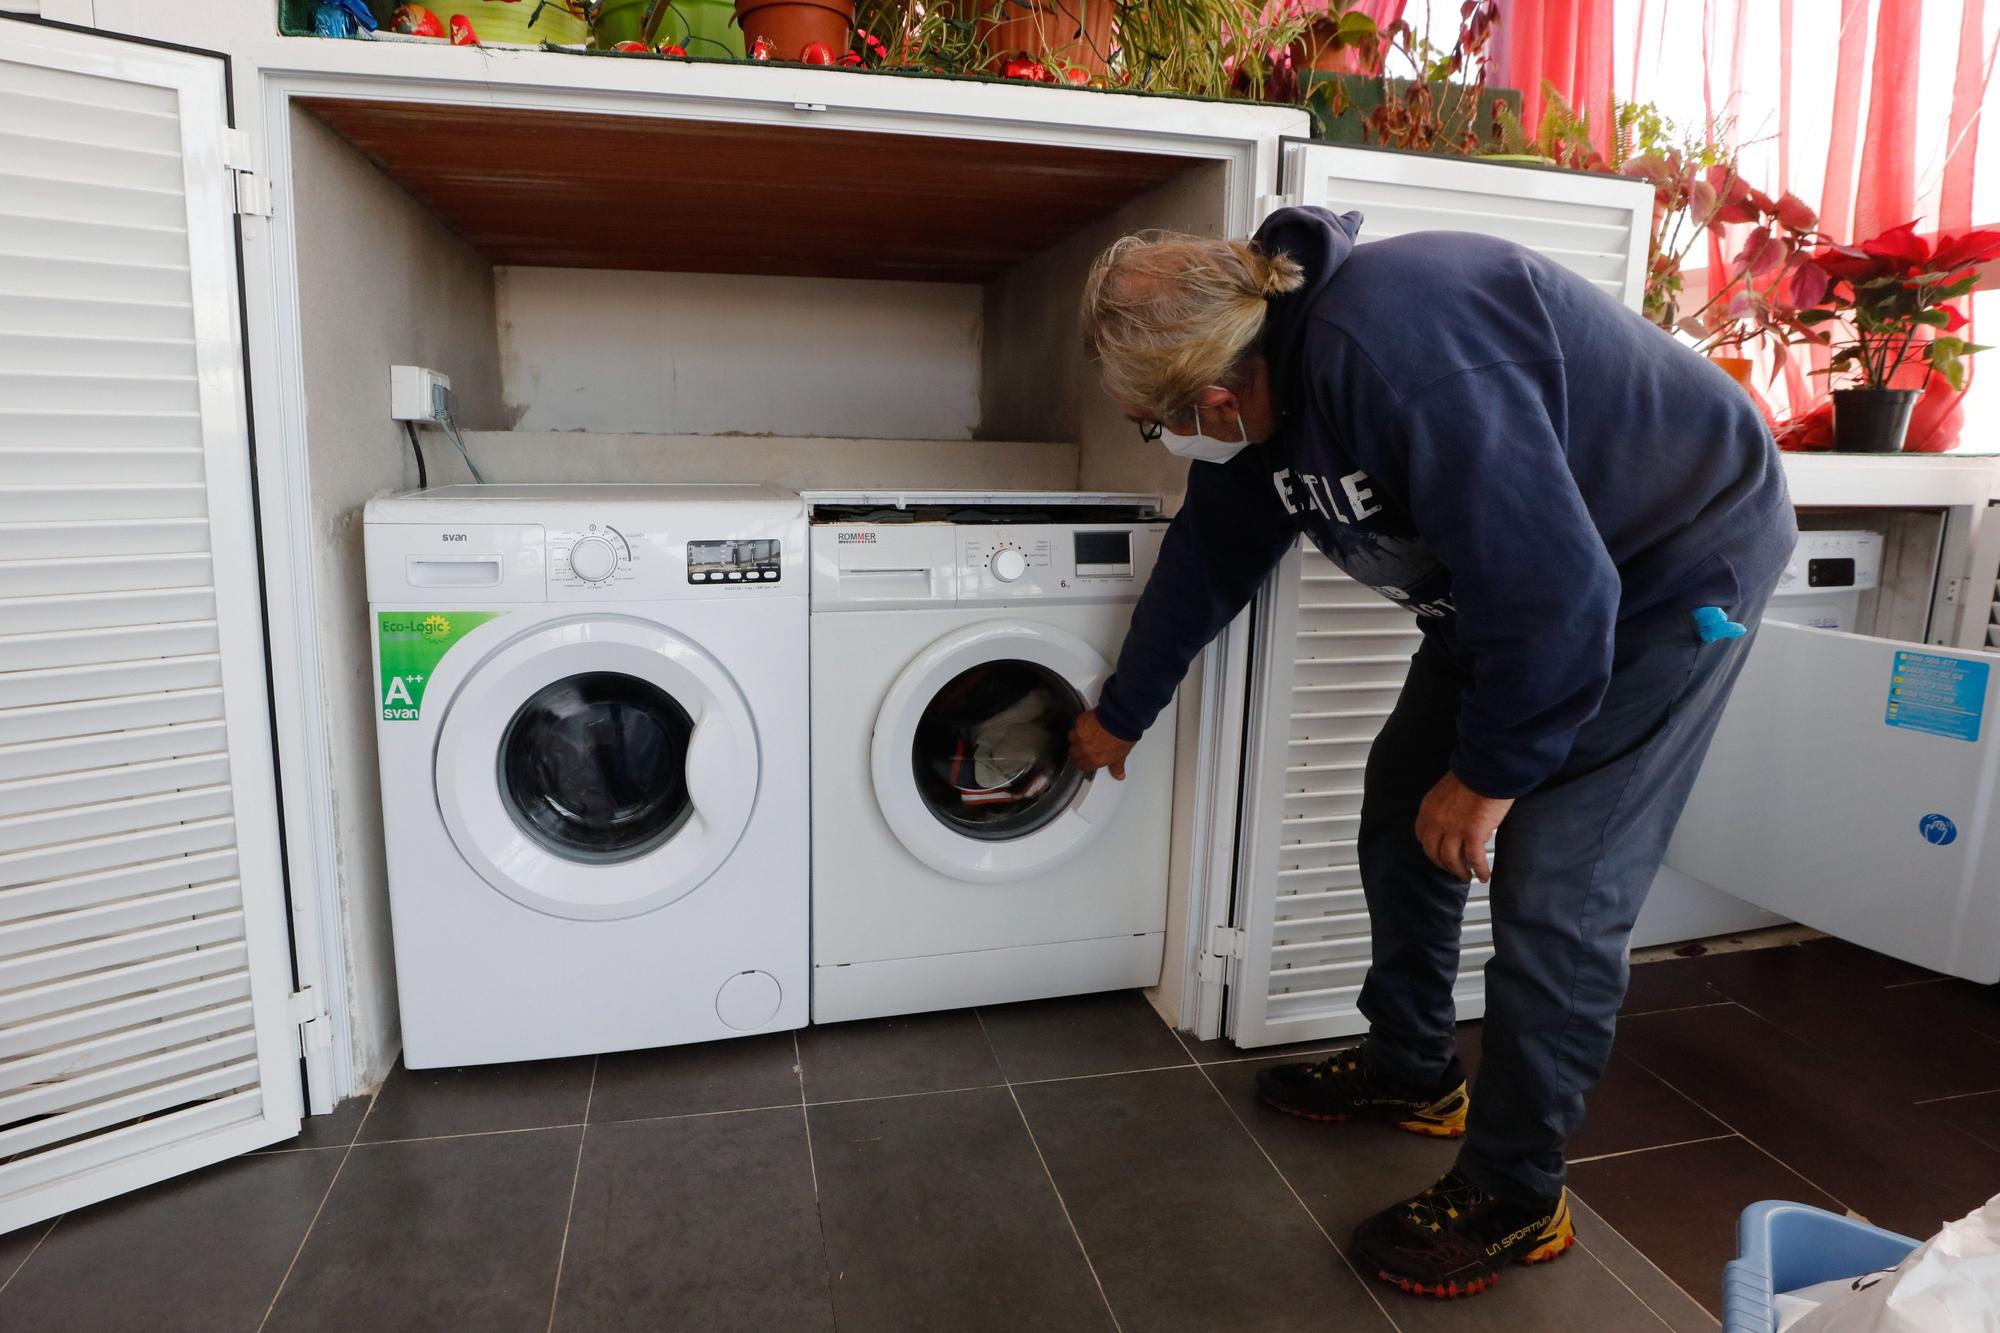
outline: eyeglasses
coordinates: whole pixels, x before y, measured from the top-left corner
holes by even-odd
[[[1158,442],[1162,437],[1164,429],[1161,423],[1155,421],[1135,423],[1142,440],[1147,443]]]

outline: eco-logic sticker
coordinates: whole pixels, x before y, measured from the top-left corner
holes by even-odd
[[[1895,655],[1885,711],[1885,725],[1976,743],[1980,735],[1989,670],[1987,662],[1935,654],[1898,650]]]
[[[381,680],[381,718],[387,721],[412,721],[418,719],[426,686],[437,663],[464,635],[502,613],[494,612],[408,612],[378,612],[378,633]]]

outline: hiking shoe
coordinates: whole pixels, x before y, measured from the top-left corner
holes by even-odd
[[[1356,1117],[1383,1120],[1405,1130],[1430,1137],[1453,1138],[1463,1137],[1469,1103],[1463,1070],[1456,1055],[1436,1084],[1427,1089],[1395,1085],[1370,1073],[1358,1048],[1334,1053],[1321,1061],[1271,1066],[1259,1071],[1257,1082],[1260,1098],[1268,1105],[1287,1114],[1322,1122],[1340,1122]]]
[[[1356,1266],[1410,1293],[1444,1298],[1474,1295],[1496,1285],[1501,1267],[1511,1263],[1534,1264],[1557,1259],[1576,1243],[1566,1191],[1551,1203],[1524,1206],[1505,1202],[1471,1184],[1456,1168],[1435,1185],[1361,1223],[1354,1236],[1353,1249]]]

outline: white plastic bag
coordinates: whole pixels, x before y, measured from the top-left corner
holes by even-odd
[[[1950,1224],[1891,1271],[1825,1283],[1788,1294],[1780,1308],[1804,1311],[1780,1324],[1785,1333],[2000,1333],[2000,1195],[1964,1219]]]

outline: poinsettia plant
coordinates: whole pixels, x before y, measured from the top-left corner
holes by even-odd
[[[1935,243],[1918,234],[1913,220],[1856,245],[1829,245],[1815,252],[1810,261],[1830,278],[1827,299],[1815,309],[1802,311],[1796,319],[1811,340],[1833,347],[1829,373],[1854,375],[1862,388],[1887,389],[1904,364],[1917,360],[1928,367],[1924,380],[1936,373],[1956,390],[1965,384],[1965,357],[1984,349],[1957,335],[1967,318],[1955,305],[1979,284],[1978,265],[2000,258],[2000,229],[1939,234]]]

